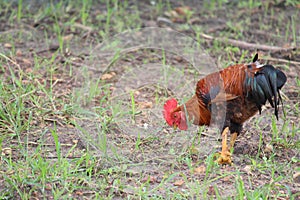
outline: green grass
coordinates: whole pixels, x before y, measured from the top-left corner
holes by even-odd
[[[117,53],[110,57],[101,56],[94,48],[98,43],[126,30],[141,28],[147,20],[154,20],[175,8],[171,1],[157,1],[146,5],[130,1],[103,1],[99,4],[92,0],[62,1],[56,4],[52,2],[33,8],[21,0],[13,2],[4,0],[0,4],[0,21],[8,26],[0,27],[0,57],[0,199],[30,199],[35,198],[74,199],[78,198],[97,199],[113,199],[117,198],[134,199],[265,199],[287,198],[296,199],[300,194],[295,192],[293,175],[299,171],[299,139],[300,129],[298,121],[300,113],[299,103],[293,103],[296,99],[285,100],[285,118],[282,113],[279,122],[272,115],[272,111],[267,111],[250,120],[245,129],[245,133],[236,144],[240,147],[247,141],[256,152],[233,154],[236,164],[232,166],[220,166],[215,163],[214,154],[221,148],[216,135],[212,137],[200,135],[207,132],[203,126],[193,132],[189,132],[167,129],[163,121],[142,121],[141,131],[133,131],[126,134],[115,127],[124,116],[129,116],[128,125],[138,126],[144,110],[139,107],[139,102],[153,99],[153,107],[161,108],[165,100],[173,95],[164,86],[180,80],[181,74],[198,79],[197,71],[187,62],[174,60],[169,50],[145,50],[129,52],[122,56],[117,44],[108,44],[108,49]],[[237,10],[227,1],[203,1],[204,7],[195,8],[190,6],[192,10],[186,17],[187,21],[199,17],[204,20],[209,16],[213,20],[223,18],[227,20],[226,28],[212,34],[217,36],[251,42],[257,37],[257,43],[280,45],[287,43],[296,46],[299,42],[298,21],[299,9],[292,13],[291,17],[286,16],[286,12],[280,10],[277,16],[273,6],[253,1],[242,1],[237,5],[241,11],[223,13],[222,9],[224,5],[230,10]],[[122,74],[151,63],[162,65],[160,85],[153,90],[155,94],[141,99],[136,90],[129,90],[118,96],[119,100],[127,100],[126,104],[114,104],[114,92]],[[202,39],[197,32],[205,32],[211,25],[200,22],[200,25],[193,24],[196,35],[194,36],[220,66],[225,67],[236,62],[250,62],[255,51],[229,45],[216,41],[209,43]],[[254,27],[269,34],[267,39],[244,34]],[[289,77],[289,83],[297,87],[293,94],[300,98],[299,77]],[[106,73],[115,72],[115,78],[101,81],[104,66],[108,66]],[[260,12],[256,22],[250,19],[252,10],[268,8]],[[274,63],[282,66],[290,75],[295,67],[279,63]],[[296,7],[299,1],[287,1],[285,6]],[[91,66],[88,61],[89,52],[95,56]],[[59,49],[47,51],[51,45],[57,45]],[[184,96],[174,96],[182,102],[188,97]],[[272,23],[268,25],[263,21],[270,18]],[[188,26],[175,26],[185,30]],[[284,92],[293,90],[287,86]],[[184,84],[174,87],[179,90]],[[152,122],[157,129],[151,129]],[[147,91],[153,88],[143,87]],[[300,53],[293,52],[295,57]],[[125,91],[126,85],[121,85]],[[156,114],[150,108],[151,114]]]

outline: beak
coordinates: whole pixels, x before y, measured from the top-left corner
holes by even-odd
[[[173,126],[174,131],[175,130],[176,130],[178,126],[175,124]]]

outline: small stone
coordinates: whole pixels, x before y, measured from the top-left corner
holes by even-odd
[[[71,141],[74,143],[75,144],[79,143],[78,142],[78,140],[75,139]]]
[[[252,172],[251,167],[250,165],[246,165],[243,169],[243,172],[244,170],[247,174],[251,174],[251,170]]]
[[[8,48],[12,48],[12,45],[10,43],[6,43],[5,42],[4,47]]]
[[[271,144],[267,144],[264,150],[265,153],[268,153],[273,152],[273,146]]]
[[[296,172],[293,176],[293,178],[296,183],[300,183],[300,172]]]
[[[2,150],[2,154],[7,155],[11,155],[12,153],[12,149],[10,148],[3,148]]]

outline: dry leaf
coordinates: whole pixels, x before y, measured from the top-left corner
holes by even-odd
[[[52,185],[49,183],[48,182],[45,186],[45,190],[49,190],[48,191],[52,190]]]
[[[174,186],[182,186],[184,184],[184,180],[183,179],[179,179],[181,180],[178,180],[174,182]]]
[[[134,93],[135,96],[139,96],[140,94],[140,93],[137,89]]]
[[[208,192],[206,193],[210,195],[215,195],[216,193],[216,192],[213,186],[211,185],[210,184]]]
[[[204,174],[206,171],[206,167],[203,165],[200,166],[194,169],[194,173],[197,174]]]
[[[113,91],[117,88],[112,86],[108,89],[111,91]]]
[[[152,108],[153,104],[152,102],[137,102],[137,103],[139,107],[139,108],[143,109]]]
[[[21,60],[25,63],[24,64],[28,65],[32,65],[31,61],[28,59],[24,58]]]
[[[170,18],[178,18],[179,17],[178,13],[174,10],[170,10],[172,11],[167,11],[163,14],[166,14],[164,15]]]
[[[16,56],[21,57],[22,55],[22,51],[19,49],[17,49],[16,54]]]
[[[70,35],[67,35],[63,37],[63,41],[68,41],[72,39],[73,38],[73,34],[68,34]]]
[[[178,14],[184,16],[188,15],[191,10],[191,8],[187,6],[181,6],[183,7],[178,7],[174,9]]]
[[[174,59],[175,60],[178,62],[182,62],[183,61],[183,57],[181,56],[175,56]]]
[[[194,146],[192,146],[189,150],[191,154],[192,154],[196,155],[200,153],[200,149]]]
[[[76,195],[81,196],[83,195],[83,192],[79,190],[79,191],[74,192],[76,193]]]
[[[140,181],[143,183],[147,182],[148,181],[150,182],[148,183],[152,183],[156,182],[156,177],[150,176],[146,176]]]
[[[28,73],[32,73],[33,71],[33,69],[32,68],[29,68],[25,69],[25,72]]]
[[[169,11],[170,12],[165,12],[165,15],[170,18],[172,22],[185,22],[187,17],[192,14],[192,12],[190,8],[191,7],[185,6],[181,6],[183,7],[178,7],[173,10]]]
[[[223,178],[223,181],[226,182],[230,182],[231,179],[232,181],[232,176],[227,176]]]
[[[103,74],[101,78],[101,80],[107,80],[112,78],[113,76],[110,74]]]
[[[6,43],[5,42],[4,47],[8,48],[12,48],[12,45],[10,43]]]
[[[108,80],[113,78],[116,74],[115,72],[111,72],[109,73],[103,74],[101,78],[101,80]]]

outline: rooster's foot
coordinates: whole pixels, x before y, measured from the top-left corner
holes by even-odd
[[[224,151],[217,153],[217,157],[218,157],[216,161],[217,163],[223,165],[223,164],[227,164],[231,165],[232,163],[231,157],[231,153],[227,150],[225,151]]]
[[[229,130],[229,129],[230,128],[226,127],[223,132],[222,135],[222,151],[219,153],[218,154],[219,157],[218,158],[216,161],[218,164],[230,164],[231,166],[232,162],[231,157],[231,153],[229,151],[227,144],[227,137]],[[235,143],[233,142],[231,145],[232,145]],[[234,140],[235,142],[235,138],[236,138],[235,136]]]

